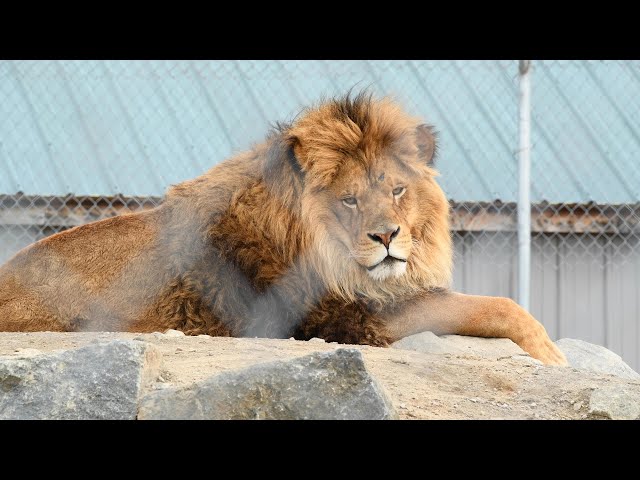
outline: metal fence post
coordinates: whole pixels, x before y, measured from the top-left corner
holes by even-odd
[[[517,213],[518,225],[518,301],[521,306],[528,310],[530,306],[530,280],[531,258],[531,216],[530,193],[530,154],[531,144],[530,140],[531,122],[531,113],[530,106],[531,86],[530,82],[531,72],[531,60],[519,60],[519,153],[518,157],[519,169],[519,187]]]

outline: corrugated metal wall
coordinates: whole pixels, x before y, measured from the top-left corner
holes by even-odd
[[[411,112],[434,124],[440,133],[442,183],[450,198],[459,201],[516,201],[518,61],[295,61],[82,61],[0,61],[0,194],[57,195],[162,195],[167,185],[196,176],[214,164],[264,138],[270,124],[291,119],[302,108],[326,96],[342,94],[352,87],[368,87],[377,94],[393,95]],[[533,62],[532,111],[532,201],[624,203],[640,201],[640,136],[635,128],[640,121],[640,62],[597,61]]]

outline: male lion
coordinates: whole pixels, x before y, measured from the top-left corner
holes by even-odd
[[[0,269],[0,331],[61,331],[114,330],[149,332],[173,328],[192,334],[310,338],[321,337],[328,341],[384,346],[403,337],[426,330],[475,336],[510,338],[537,359],[549,364],[563,364],[567,361],[547,335],[543,326],[511,299],[465,295],[450,291],[452,256],[447,199],[436,182],[432,161],[436,146],[432,129],[404,113],[393,101],[362,94],[330,100],[303,111],[292,124],[278,125],[264,143],[225,161],[198,178],[171,187],[161,206],[144,212],[123,215],[77,227],[41,240],[21,251]]]

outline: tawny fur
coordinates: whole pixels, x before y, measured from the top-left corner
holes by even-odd
[[[42,240],[22,250],[0,269],[0,331],[52,331],[113,330],[148,332],[173,328],[192,334],[310,338],[317,335],[330,341],[384,345],[395,338],[387,327],[383,309],[435,292],[448,292],[453,259],[446,197],[436,182],[432,161],[436,144],[431,130],[387,99],[378,100],[364,94],[330,100],[303,111],[291,125],[279,125],[263,143],[212,168],[204,175],[171,187],[160,207],[140,213],[124,215],[70,229]],[[374,235],[399,228],[388,252],[400,260],[392,262],[398,276],[370,273],[386,252]],[[354,208],[344,203],[345,195],[358,199]]]

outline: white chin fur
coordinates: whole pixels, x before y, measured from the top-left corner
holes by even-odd
[[[375,280],[380,281],[384,280],[390,277],[399,277],[403,275],[406,271],[406,262],[397,261],[391,264],[382,264],[372,270],[368,270],[368,274]]]

